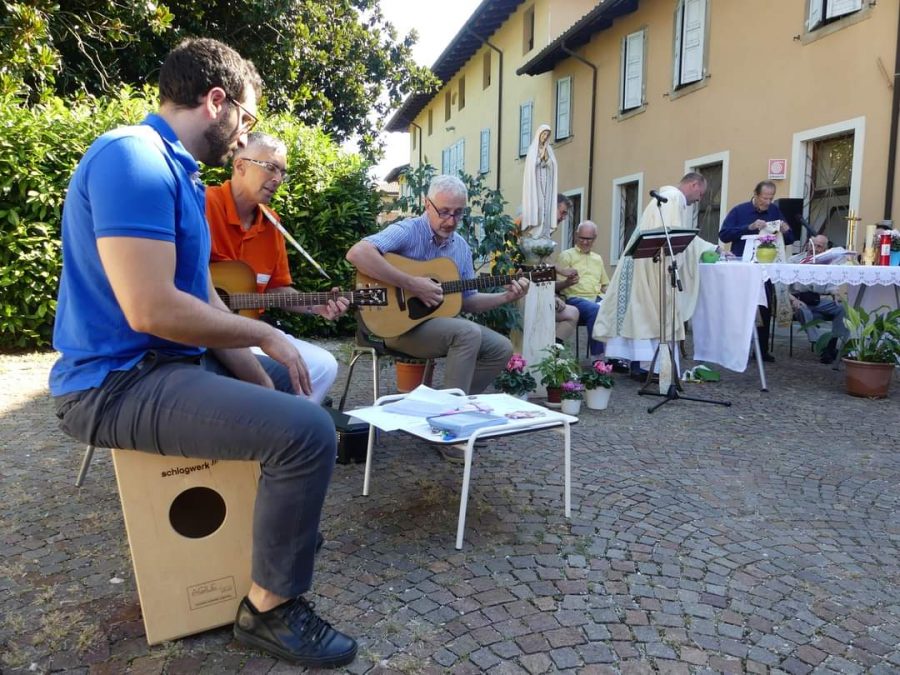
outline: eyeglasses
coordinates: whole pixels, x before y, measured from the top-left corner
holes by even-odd
[[[243,159],[261,167],[270,174],[280,176],[281,182],[287,182],[289,177],[287,170],[271,162],[258,160],[252,158],[244,157],[241,159]]]
[[[258,118],[250,112],[239,102],[231,96],[227,96],[226,99],[227,100],[238,108],[242,113],[244,117],[241,121],[241,134],[249,134],[258,122]]]
[[[425,199],[433,208],[440,219],[445,220],[452,218],[457,221],[466,216],[469,212],[469,208],[463,208],[454,210],[444,209],[438,209],[432,200],[428,198]]]
[[[594,241],[596,238],[596,236],[589,237],[577,236],[576,237],[577,240],[586,241]]]

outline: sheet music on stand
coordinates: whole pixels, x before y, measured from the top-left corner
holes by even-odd
[[[666,246],[666,233],[663,228],[643,231],[627,250],[623,254],[637,259],[654,257],[659,249]],[[673,253],[677,254],[683,252],[697,235],[698,231],[694,229],[669,229],[668,231]]]

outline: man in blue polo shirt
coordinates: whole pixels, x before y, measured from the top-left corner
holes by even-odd
[[[738,257],[743,255],[745,243],[743,236],[760,234],[770,222],[780,231],[785,245],[793,243],[794,239],[793,232],[785,221],[778,207],[774,202],[776,187],[772,181],[761,181],[755,187],[750,201],[739,204],[730,210],[722,224],[719,234],[719,240],[731,244],[731,253]],[[769,352],[769,334],[771,323],[771,307],[775,297],[773,284],[767,281],[765,287],[767,307],[760,307],[761,326],[756,327],[763,361],[774,362],[774,358]]]
[[[140,125],[116,129],[94,141],[72,176],[63,211],[63,265],[53,343],[61,355],[51,372],[50,383],[62,429],[83,442],[99,446],[197,458],[260,461],[261,473],[254,515],[252,585],[239,607],[234,629],[237,639],[280,657],[311,667],[340,665],[354,660],[357,643],[319,618],[302,595],[310,588],[321,511],[335,459],[336,439],[332,419],[320,407],[293,393],[310,391],[309,374],[295,347],[273,326],[230,313],[211,287],[208,270],[210,243],[197,161],[221,166],[245,140],[254,123],[261,83],[254,65],[215,39],[184,40],[168,55],[159,73],[160,109]],[[252,356],[249,346],[259,346],[269,358]]]
[[[442,286],[430,278],[411,275],[390,264],[382,255],[386,253],[395,253],[411,259],[426,261],[441,257],[452,258],[462,280],[471,279],[475,276],[470,246],[455,230],[465,212],[468,196],[466,187],[460,179],[449,175],[440,175],[432,178],[425,201],[427,210],[420,216],[395,223],[355,244],[346,255],[347,260],[366,275],[405,290],[410,295],[419,298],[428,307],[437,306],[443,299]],[[420,358],[446,357],[444,387],[461,389],[467,393],[481,393],[507,363],[512,353],[512,346],[508,338],[466,319],[438,317],[419,324],[403,335],[385,339],[385,344],[392,349]],[[466,312],[479,313],[518,299],[527,292],[528,282],[522,279],[513,281],[503,292],[483,293],[472,290],[463,292],[462,310]]]

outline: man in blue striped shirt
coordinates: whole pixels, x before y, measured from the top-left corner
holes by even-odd
[[[441,257],[453,259],[462,280],[475,278],[471,249],[465,239],[455,231],[465,212],[468,199],[467,189],[459,178],[441,174],[431,180],[425,201],[426,209],[421,216],[400,221],[360,241],[349,250],[346,257],[359,271],[384,283],[404,289],[410,295],[419,298],[427,307],[435,307],[443,301],[442,286],[430,278],[408,274],[385,260],[382,254],[393,253],[419,261],[426,261]],[[465,319],[437,317],[427,320],[402,335],[383,340],[389,348],[420,358],[446,357],[444,387],[461,389],[467,393],[482,393],[506,364],[513,352],[509,339],[485,327]],[[471,313],[483,312],[523,297],[529,288],[526,279],[512,281],[503,292],[483,293],[473,290],[463,291],[462,310]]]

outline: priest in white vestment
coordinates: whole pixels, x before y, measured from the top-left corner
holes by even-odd
[[[660,339],[659,264],[650,258],[637,259],[621,256],[595,321],[593,338],[606,343],[607,358],[619,358],[634,362],[651,360]],[[657,192],[668,201],[658,205],[656,199],[651,199],[627,245],[626,250],[641,233],[662,228],[664,223],[670,229],[694,229],[692,214],[693,205],[704,196],[708,183],[700,173],[685,174],[677,186],[664,186]],[[676,340],[685,339],[684,322],[691,317],[696,306],[699,288],[699,260],[704,251],[715,250],[717,246],[702,239],[698,235],[676,259],[683,288],[680,292],[670,286],[668,271],[664,271],[668,302],[665,337]],[[675,305],[674,330],[673,334],[671,302],[674,294]]]

